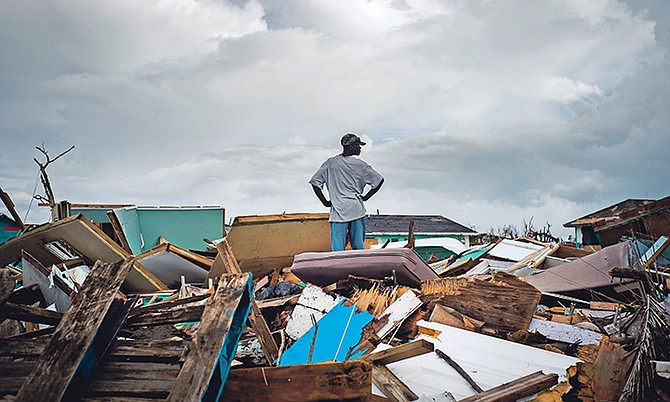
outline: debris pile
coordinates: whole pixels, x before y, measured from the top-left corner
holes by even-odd
[[[180,220],[178,225],[150,225],[147,211],[133,206],[71,206],[61,209],[76,214],[25,230],[0,245],[0,397],[11,400],[166,400],[315,401],[334,400],[449,401],[670,400],[670,326],[668,294],[669,237],[641,238],[630,232],[614,244],[592,251],[554,242],[546,243],[529,238],[503,239],[482,244],[425,238],[418,243],[408,228],[405,243],[381,243],[365,250],[330,252],[328,214],[291,214],[238,217],[227,231],[222,219],[202,233]],[[199,213],[218,220],[216,209],[172,208],[194,220]],[[646,219],[666,204],[644,209]]]

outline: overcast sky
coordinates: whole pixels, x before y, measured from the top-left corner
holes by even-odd
[[[670,194],[670,54],[670,3],[663,1],[568,0],[564,1],[308,0],[156,0],[65,1],[5,0],[0,3],[0,186],[11,195],[20,214],[32,223],[45,222],[49,211],[30,203],[33,193],[44,194],[33,158],[44,159],[34,147],[43,143],[53,157],[74,144],[76,148],[48,168],[56,199],[79,203],[132,203],[142,205],[224,205],[228,219],[239,215],[324,211],[307,182],[324,159],[340,151],[339,140],[346,131],[356,132],[368,141],[361,156],[386,178],[383,189],[367,203],[368,212],[391,214],[440,214],[483,232],[509,223],[521,228],[531,217],[536,228],[551,223],[554,234],[568,236],[563,223],[629,198],[660,198]]]

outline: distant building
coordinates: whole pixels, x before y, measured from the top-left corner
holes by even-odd
[[[4,214],[0,213],[0,243],[3,243],[11,238],[20,234],[21,230],[18,224],[13,219],[8,216]]]
[[[575,228],[575,242],[578,247],[589,246],[599,246],[604,247],[618,243],[622,236],[644,236],[654,239],[662,235],[670,236],[670,195],[659,200],[641,199],[629,199],[605,208],[564,224],[566,228]]]
[[[440,215],[374,215],[372,214],[367,216],[366,227],[366,238],[374,243],[382,244],[388,241],[392,242],[405,241],[408,239],[410,220],[414,220],[415,223],[414,230],[415,239],[444,238],[451,238],[460,240],[467,248],[473,239],[481,234],[474,230]]]

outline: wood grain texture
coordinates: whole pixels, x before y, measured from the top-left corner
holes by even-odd
[[[134,261],[130,259],[123,262],[109,264],[100,262],[96,263],[84,283],[80,292],[74,297],[72,305],[64,316],[50,340],[44,352],[40,357],[34,370],[21,388],[17,396],[17,401],[60,401],[65,394],[86,354],[90,353],[90,349],[107,312],[115,298],[118,291],[133,265]]]

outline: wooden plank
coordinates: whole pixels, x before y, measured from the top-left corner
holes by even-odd
[[[619,308],[620,304],[618,303],[606,302],[594,301],[590,301],[589,305],[590,309],[596,310],[615,311]]]
[[[259,340],[262,349],[267,361],[271,363],[277,360],[279,353],[278,347],[258,306],[254,298],[251,303],[251,312],[249,316],[249,322]],[[238,274],[242,272],[239,266],[231,248],[226,239],[216,245],[218,253],[221,258],[222,264],[226,272],[230,274]]]
[[[318,214],[284,214],[278,215],[237,217],[234,222],[226,238],[233,250],[244,271],[253,273],[255,277],[260,278],[271,273],[278,268],[289,267],[292,263],[295,255],[304,252],[330,251],[328,214],[320,213]],[[209,277],[214,278],[222,273],[211,269]]]
[[[387,349],[369,354],[363,357],[365,360],[378,363],[385,364],[385,365],[412,357],[421,355],[435,351],[434,344],[424,339],[420,339]]]
[[[185,349],[189,342],[181,339],[162,339],[160,340],[117,340],[110,350],[107,357],[107,361],[134,361],[157,362],[176,362],[182,360],[184,355]]]
[[[252,285],[251,274],[230,274],[221,277],[214,295],[207,303],[203,313],[201,323],[190,344],[183,366],[168,398],[171,401],[218,400],[222,393],[241,333],[245,327],[252,296]]]
[[[180,371],[180,365],[176,363],[170,364],[166,363],[144,362],[104,362],[100,367],[98,373],[91,382],[83,398],[100,397],[108,398],[112,397],[119,398],[123,397],[130,398],[166,398]]]
[[[110,361],[132,361],[175,362],[180,360],[184,352],[184,349],[188,342],[183,340],[177,340],[167,339],[165,340],[117,340],[109,351],[106,358]],[[15,337],[11,338],[0,339],[0,356],[14,359],[28,357],[38,357],[43,353],[48,343],[48,339],[40,338],[36,339]]]
[[[7,301],[18,304],[31,305],[37,303],[43,304],[44,300],[41,292],[37,284],[26,286],[25,285],[15,290],[9,297]]]
[[[361,360],[336,363],[322,363],[307,365],[299,365],[280,367],[268,367],[237,369],[231,370],[223,395],[224,399],[244,402],[249,401],[269,400],[277,402],[290,401],[300,401],[304,402],[319,401],[363,401],[371,399],[372,389],[372,364]]]
[[[558,375],[554,373],[550,374],[544,374],[539,371],[490,389],[481,393],[462,399],[458,402],[512,402],[531,395],[557,384],[558,380]]]
[[[670,238],[664,237],[666,236],[661,236],[652,246],[643,257],[643,269],[648,269],[657,259],[665,250],[670,244]]]
[[[373,367],[372,376],[372,382],[387,398],[394,401],[403,402],[412,401],[420,398],[390,370],[384,364],[375,363]]]
[[[156,311],[151,311],[135,313],[128,319],[125,328],[130,329],[145,326],[149,326],[171,324],[200,321],[202,315],[205,308],[204,305],[174,305],[162,310]]]
[[[0,319],[12,319],[36,323],[51,325],[58,325],[64,314],[59,312],[36,307],[6,302],[0,307]]]
[[[131,317],[151,312],[163,312],[178,306],[195,303],[209,298],[211,295],[209,292],[204,294],[178,299],[171,299],[173,296],[176,297],[176,294],[167,299],[136,308],[130,316]]]
[[[120,241],[120,245],[128,254],[132,254],[132,250],[129,245],[126,237],[118,218],[115,213],[111,209],[106,213],[111,224],[116,238]]]
[[[109,264],[97,262],[93,267],[79,293],[74,297],[72,305],[64,316],[40,358],[35,369],[21,388],[17,396],[18,401],[60,401],[72,386],[78,386],[75,376],[86,375],[86,367],[81,367],[82,363],[90,363],[91,348],[107,313],[113,302],[118,291],[133,265],[134,261],[130,259],[123,262]]]

